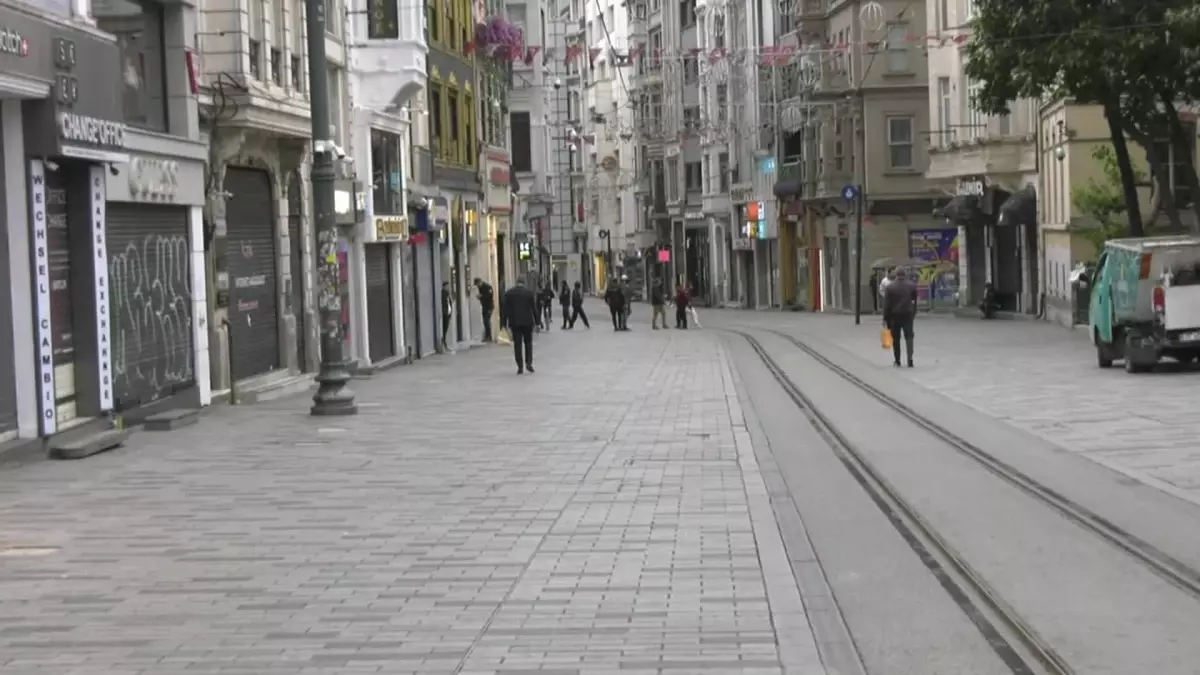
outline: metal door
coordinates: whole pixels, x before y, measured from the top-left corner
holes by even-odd
[[[297,364],[300,372],[307,372],[305,311],[304,310],[305,286],[304,263],[304,242],[302,234],[303,210],[303,197],[299,173],[293,172],[288,179],[288,217],[291,282],[291,306],[296,328]]]
[[[17,428],[16,407],[16,390],[12,323],[0,330],[0,433],[11,431]],[[2,274],[0,278],[0,316],[11,316],[11,274]],[[6,230],[0,233],[0,260],[9,260],[9,244]],[[5,201],[6,197],[0,190],[0,207],[6,207]],[[3,168],[0,168],[0,175],[3,175]],[[4,156],[0,147],[0,157]]]
[[[122,412],[172,395],[195,385],[193,316],[188,215],[187,207],[109,203],[107,210],[107,247],[109,270],[114,410]]]
[[[401,244],[401,271],[402,277],[405,281],[401,284],[402,291],[404,339],[403,343],[407,348],[412,350],[415,356],[417,350],[417,317],[417,307],[416,303],[417,297],[414,291],[415,280],[412,275],[414,258],[412,245],[407,244]]]
[[[231,167],[226,170],[225,190],[232,195],[226,201],[227,241],[227,261],[230,280],[230,302],[229,307],[231,368],[234,381],[269,372],[279,367],[279,354],[275,228],[270,177],[266,171]]]
[[[390,244],[366,244],[365,249],[366,305],[368,336],[368,352],[371,363],[377,363],[395,355],[394,336],[391,249]]]
[[[430,254],[430,247],[437,244],[431,242],[436,233],[425,234],[425,241],[413,245],[414,272],[419,321],[418,357],[433,352],[436,348],[435,326],[437,297],[434,284],[434,271]]]

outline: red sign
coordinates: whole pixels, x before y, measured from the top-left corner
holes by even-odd
[[[420,244],[425,243],[426,239],[426,233],[422,232],[415,232],[410,235],[409,240],[411,244]]]
[[[510,173],[508,169],[500,167],[494,167],[491,171],[490,176],[490,180],[493,185],[502,186],[508,186],[510,183]]]
[[[664,249],[658,251],[658,263],[670,263],[670,251]]]

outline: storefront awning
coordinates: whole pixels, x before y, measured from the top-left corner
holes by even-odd
[[[799,178],[786,178],[777,181],[773,188],[773,192],[778,199],[787,199],[797,197],[802,194],[803,184]]]
[[[947,220],[956,225],[967,225],[976,222],[982,214],[980,207],[980,200],[978,196],[972,195],[958,195],[949,201],[942,210]]]
[[[1005,226],[1028,225],[1035,225],[1037,220],[1037,199],[1035,187],[1029,185],[1008,197],[1001,205],[999,211],[998,225]]]

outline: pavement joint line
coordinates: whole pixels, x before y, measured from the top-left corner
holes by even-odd
[[[779,657],[785,673],[814,672],[810,664],[821,662],[820,653],[800,592],[799,585],[787,555],[766,485],[761,474],[741,404],[737,398],[733,372],[725,343],[718,340],[718,351],[723,389],[736,395],[727,399],[730,422],[741,419],[741,428],[734,431],[735,446],[760,566],[767,593],[767,602],[779,650]],[[780,633],[784,630],[802,632],[808,639],[787,639]]]

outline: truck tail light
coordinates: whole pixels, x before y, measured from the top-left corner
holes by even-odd
[[[1163,286],[1154,286],[1152,293],[1152,302],[1154,313],[1163,313],[1165,310],[1165,292]]]

